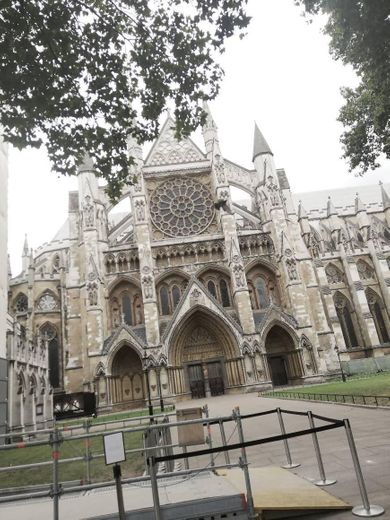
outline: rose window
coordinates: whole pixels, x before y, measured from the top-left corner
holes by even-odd
[[[200,183],[189,179],[175,179],[165,183],[154,191],[151,197],[150,211],[152,220],[156,227],[164,233],[171,236],[184,236],[197,235],[206,229],[211,223],[214,213],[214,207],[212,197],[207,188]]]
[[[51,311],[57,308],[57,302],[55,298],[50,294],[44,294],[40,299],[37,306],[38,310],[45,311]]]

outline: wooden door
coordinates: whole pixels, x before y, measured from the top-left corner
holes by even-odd
[[[283,386],[288,384],[288,379],[285,361],[282,356],[274,356],[268,358],[269,365],[271,370],[272,379],[274,386]]]
[[[218,362],[212,362],[207,364],[208,378],[210,388],[210,392],[212,396],[223,395],[224,393],[224,384],[223,379],[221,362],[217,361]]]
[[[205,387],[203,373],[202,365],[200,364],[188,365],[188,370],[189,384],[192,398],[201,398],[205,397]]]

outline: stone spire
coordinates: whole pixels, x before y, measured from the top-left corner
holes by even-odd
[[[94,166],[93,161],[90,155],[86,152],[81,163],[78,167],[78,173],[86,172],[87,171],[94,171]]]
[[[382,198],[383,208],[385,210],[390,208],[390,198],[387,193],[384,187],[382,182],[380,180],[379,184],[381,188],[381,194]]]
[[[218,129],[213,117],[210,109],[206,101],[205,103],[204,101],[203,108],[207,115],[205,124],[203,126],[202,131],[206,152],[208,159],[214,159],[216,155],[221,155],[219,144]]]
[[[27,273],[29,265],[29,248],[28,243],[27,234],[25,234],[24,244],[22,254],[22,273],[25,274]]]
[[[307,219],[307,213],[304,207],[303,206],[302,201],[299,201],[298,212],[298,221],[302,219]]]
[[[337,212],[334,206],[330,196],[328,197],[327,206],[327,216],[329,217],[332,215],[337,215]]]
[[[358,193],[356,193],[355,202],[355,211],[356,215],[357,213],[366,211],[366,209],[364,204],[360,198]]]
[[[254,134],[253,157],[253,162],[257,156],[266,154],[273,155],[273,154],[267,142],[258,127],[257,123],[255,123]]]

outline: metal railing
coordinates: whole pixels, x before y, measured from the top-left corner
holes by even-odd
[[[148,424],[146,429],[143,425],[111,430],[111,432],[135,433],[147,431],[149,438],[155,437],[156,441],[152,446],[145,445],[126,452],[143,453],[146,464],[144,475],[122,479],[122,484],[133,484],[139,482],[150,482],[153,497],[155,520],[161,520],[161,509],[159,500],[158,479],[189,475],[222,468],[240,467],[243,471],[246,490],[249,520],[256,518],[254,508],[248,464],[247,448],[277,442],[283,443],[287,463],[283,467],[292,468],[299,466],[298,462],[293,462],[288,440],[297,437],[311,436],[320,477],[316,484],[322,486],[334,484],[336,481],[326,477],[323,461],[317,435],[318,433],[337,429],[344,429],[351,454],[361,498],[363,504],[353,508],[353,513],[358,516],[378,516],[384,512],[383,507],[370,504],[350,424],[348,419],[340,420],[322,416],[313,413],[287,410],[281,408],[241,415],[238,407],[230,415],[218,417],[208,417],[207,407],[204,411],[206,416],[198,419],[170,422],[166,415],[161,421]],[[85,456],[80,458],[86,461],[91,460],[88,446],[91,440],[103,436],[105,431],[90,432],[81,435],[65,436],[59,429],[54,429],[49,438],[36,440],[28,443],[19,443],[0,446],[0,452],[22,447],[26,448],[47,445],[51,447],[52,460],[40,464],[52,464],[52,482],[45,490],[0,497],[0,503],[39,497],[51,497],[53,501],[53,519],[58,520],[60,516],[59,509],[61,495],[115,485],[115,481],[97,482],[88,482],[81,485],[64,487],[59,478],[59,465],[72,462],[79,458],[60,459],[60,451],[63,443],[84,440],[86,448]],[[171,429],[192,424],[201,424],[207,428],[208,447],[192,451],[188,451],[172,441],[170,434]],[[243,424],[247,420],[268,415],[276,416],[279,432],[269,437],[245,440]],[[287,432],[284,421],[284,415],[294,415],[304,417],[309,421],[302,429]],[[187,461],[184,470],[159,473],[161,463],[171,463],[168,467],[173,468],[172,462],[181,459]],[[208,456],[211,460],[202,468],[189,468],[189,460],[201,456]],[[38,466],[34,464],[25,464],[14,467],[1,468],[1,471],[12,471],[26,469]],[[216,446],[215,439],[211,439],[213,424],[220,433],[221,445]],[[226,440],[225,424],[231,422],[234,426],[232,434]],[[230,462],[231,451],[239,450],[240,455],[236,464]],[[224,452],[226,463],[216,465],[216,458]],[[238,442],[230,442],[235,431],[238,433]],[[326,424],[315,425],[315,420]]]
[[[259,396],[264,397],[280,397],[290,399],[303,399],[321,401],[359,405],[382,406],[390,406],[390,396],[363,395],[357,394],[343,394],[321,393],[298,392],[290,391],[267,391],[259,393]]]

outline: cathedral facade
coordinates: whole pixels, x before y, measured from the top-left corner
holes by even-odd
[[[132,173],[137,181],[123,192],[122,199],[128,201],[128,211],[114,214],[103,187],[99,187],[90,159],[79,168],[79,189],[69,193],[69,213],[67,221],[52,241],[39,248],[33,257],[25,247],[22,273],[10,281],[9,308],[27,334],[38,338],[47,347],[50,384],[56,392],[95,391],[100,410],[142,406],[147,399],[177,400],[270,388],[274,386],[324,381],[340,372],[339,356],[343,362],[372,359],[386,369],[390,330],[389,313],[390,201],[382,186],[383,205],[375,210],[367,209],[357,197],[352,214],[339,215],[329,199],[325,215],[306,211],[301,203],[296,210],[285,171],[275,168],[273,153],[257,126],[254,131],[253,170],[242,167],[221,156],[216,126],[210,113],[203,129],[205,153],[191,139],[175,140],[173,121],[169,116],[146,159],[137,143],[129,143],[129,153],[137,159]],[[246,204],[232,200],[232,187],[246,194]]]

